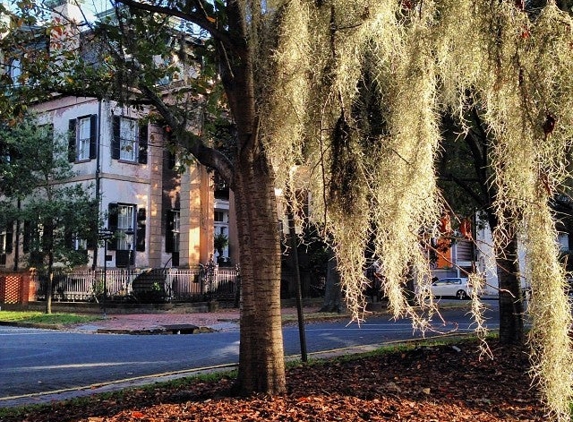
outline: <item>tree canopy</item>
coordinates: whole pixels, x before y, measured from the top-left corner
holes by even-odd
[[[50,305],[52,290],[51,276],[55,264],[65,268],[70,268],[87,263],[87,242],[95,243],[98,221],[97,203],[91,192],[91,186],[71,181],[75,175],[67,158],[68,146],[63,134],[54,133],[50,124],[43,124],[34,116],[26,115],[24,119],[14,126],[4,124],[0,128],[0,148],[2,148],[2,160],[0,160],[0,191],[2,195],[0,202],[0,223],[4,227],[16,224],[24,226],[23,239],[18,240],[18,248],[22,242],[28,265],[36,268],[49,279],[46,294],[47,313],[51,312]]]

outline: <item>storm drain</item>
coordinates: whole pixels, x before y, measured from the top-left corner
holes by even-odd
[[[162,325],[161,327],[165,330],[164,334],[195,334],[213,332],[214,330],[208,327],[201,327],[191,324],[174,324],[172,325]]]

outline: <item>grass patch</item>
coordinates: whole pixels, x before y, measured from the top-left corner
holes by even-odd
[[[40,324],[59,325],[68,325],[91,322],[92,321],[100,320],[102,316],[90,315],[81,315],[70,313],[59,313],[47,314],[37,311],[0,311],[0,321],[11,322]]]
[[[310,313],[306,313],[302,316],[306,322],[311,321],[332,320],[343,319],[347,319],[349,322],[351,317],[349,314],[343,313],[316,312],[315,312]],[[298,321],[298,314],[287,314],[282,316],[282,323],[292,323]]]

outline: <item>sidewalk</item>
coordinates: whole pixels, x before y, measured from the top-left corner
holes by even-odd
[[[158,313],[114,314],[107,314],[105,318],[85,324],[80,324],[69,328],[70,330],[89,333],[139,334],[186,334],[216,331],[239,330],[239,310],[234,308],[230,309],[223,308],[213,312],[173,313],[164,312]],[[282,315],[291,317],[296,322],[297,309],[293,307],[282,308]],[[306,307],[302,310],[305,315],[318,312],[318,307]],[[340,314],[343,319],[344,314]]]

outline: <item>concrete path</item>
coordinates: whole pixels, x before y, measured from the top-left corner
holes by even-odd
[[[239,329],[239,310],[234,308],[228,309],[224,308],[213,312],[169,313],[171,312],[151,313],[108,314],[100,320],[94,321],[87,324],[81,324],[67,328],[71,330],[94,333],[106,333],[159,334],[164,330],[179,327],[183,328],[194,326],[200,329],[205,328],[218,331]],[[297,308],[292,307],[282,308],[282,316],[288,316],[296,323]],[[305,307],[302,312],[306,315],[317,313],[318,307]]]

